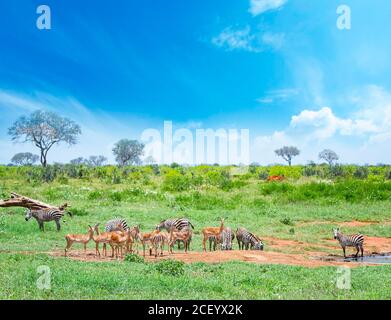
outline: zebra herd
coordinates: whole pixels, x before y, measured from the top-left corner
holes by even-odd
[[[89,226],[87,234],[78,235],[76,234],[70,234],[66,235],[67,245],[65,249],[65,256],[73,243],[83,243],[86,251],[86,245],[90,240],[94,240],[96,244],[96,253],[100,255],[99,244],[103,242],[103,252],[106,253],[106,245],[109,244],[112,249],[112,257],[115,250],[117,257],[121,249],[121,256],[124,246],[127,252],[132,251],[132,245],[135,244],[138,253],[138,243],[142,244],[144,257],[146,245],[149,244],[149,252],[151,256],[154,249],[156,258],[157,252],[160,249],[160,255],[163,255],[164,246],[168,245],[169,252],[172,253],[174,244],[177,243],[179,249],[182,242],[186,253],[190,248],[190,244],[192,240],[194,225],[186,218],[166,219],[157,224],[154,230],[148,233],[141,233],[139,225],[130,228],[125,219],[119,218],[110,220],[106,223],[104,233],[99,234],[99,223],[93,227]],[[224,226],[224,220],[222,217],[220,227],[207,227],[202,229],[203,240],[202,241],[204,251],[206,251],[206,242],[209,241],[209,251],[215,250],[219,247],[222,250],[232,250],[235,236],[238,244],[239,250],[264,250],[264,245],[261,239],[253,233],[242,227],[237,228],[235,234],[230,227]],[[39,225],[40,230],[44,231],[44,222],[55,221],[58,232],[61,228],[60,221],[64,215],[64,211],[57,209],[28,209],[25,216],[26,221],[34,217]],[[358,257],[361,250],[361,257],[363,257],[364,251],[364,236],[361,234],[346,236],[338,229],[333,229],[334,237],[340,244],[343,250],[344,257],[346,258],[346,247],[354,247],[357,251],[354,257]]]

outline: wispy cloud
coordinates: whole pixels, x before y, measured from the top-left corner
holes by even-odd
[[[217,36],[212,39],[212,43],[218,47],[223,48],[228,51],[239,50],[256,53],[264,51],[267,48],[272,48],[276,50],[280,49],[283,45],[285,36],[281,33],[273,33],[269,32],[265,33],[258,31],[252,32],[250,25],[240,29],[234,29],[233,27],[229,27],[225,29]]]
[[[250,1],[250,5],[249,12],[254,16],[256,16],[268,11],[273,10],[275,10],[281,8],[288,1],[286,0],[252,0]]]
[[[297,95],[299,94],[299,90],[298,89],[290,88],[285,88],[283,89],[271,90],[263,97],[256,99],[257,102],[268,104],[268,103],[272,103],[276,101],[285,101],[292,97]]]
[[[242,50],[250,52],[257,52],[261,51],[260,45],[256,35],[251,33],[251,28],[248,26],[244,27],[246,28],[234,30],[231,26],[225,29],[217,36],[212,39],[212,43],[218,47],[226,49],[227,51],[238,50]]]

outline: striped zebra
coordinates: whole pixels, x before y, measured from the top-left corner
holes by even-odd
[[[335,237],[333,238],[338,240],[343,250],[344,256],[345,259],[346,257],[346,247],[355,247],[357,251],[355,255],[356,259],[357,258],[360,251],[361,251],[361,257],[363,257],[364,247],[363,249],[364,240],[364,236],[361,234],[357,234],[349,236],[346,236],[341,233],[339,228],[335,228],[337,229],[333,229],[334,236]]]
[[[194,227],[190,221],[186,218],[178,218],[176,219],[170,219],[162,220],[156,227],[157,230],[166,229],[168,233],[169,232],[170,232],[172,228],[173,228],[180,231],[183,229],[188,228],[194,229]],[[178,239],[177,241],[178,245],[178,249],[180,249],[180,242],[184,242],[183,241]],[[189,244],[190,246],[191,238],[192,237],[190,237],[188,246]]]
[[[236,236],[238,243],[239,246],[239,250],[248,250],[250,246],[251,251],[252,250],[263,250],[264,245],[263,244],[260,238],[255,235],[244,228],[238,228],[236,232]]]
[[[40,230],[44,231],[44,222],[55,221],[57,229],[57,231],[60,231],[61,227],[60,222],[64,215],[64,211],[62,210],[51,208],[44,208],[42,209],[29,209],[26,211],[25,220],[27,221],[31,219],[32,217],[35,218],[38,223],[39,227]],[[71,216],[73,215],[69,212],[66,212]]]
[[[158,249],[160,249],[160,255],[163,256],[164,245],[169,242],[169,237],[167,233],[158,231],[158,232],[151,236],[150,240],[151,242],[152,248],[154,249],[155,253],[155,259],[158,255]],[[151,254],[151,250],[150,248],[150,252]]]
[[[232,242],[234,239],[234,235],[231,228],[227,227],[222,231],[221,238],[221,250],[232,250]]]
[[[125,219],[121,218],[117,218],[110,220],[106,223],[105,228],[105,232],[122,231],[127,231],[130,229]]]
[[[224,228],[220,236],[212,235],[211,234],[208,238],[209,242],[209,248],[211,252],[213,247],[214,252],[215,250],[216,252],[217,245],[220,244],[220,249],[223,250],[232,250],[232,241],[234,240],[235,236],[231,228],[227,227],[228,228]]]

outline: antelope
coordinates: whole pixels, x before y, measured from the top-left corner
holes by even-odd
[[[86,255],[86,247],[88,242],[92,239],[93,239],[94,230],[96,226],[93,229],[89,224],[88,226],[88,230],[87,234],[67,234],[65,237],[67,244],[64,251],[65,251],[65,256],[67,256],[67,251],[72,247],[73,243],[83,243],[84,247],[84,252]]]
[[[129,228],[127,231],[115,232],[111,233],[110,239],[109,242],[110,246],[114,249],[113,252],[112,257],[114,257],[114,252],[115,250],[115,255],[118,260],[119,255],[119,251],[121,252],[120,257],[123,258],[123,249],[125,246],[125,253],[127,253],[129,249],[130,244],[132,243],[131,235],[131,231]]]
[[[206,248],[205,246],[206,242],[209,238],[214,236],[215,237],[218,239],[220,238],[221,234],[224,229],[224,218],[221,218],[221,223],[220,227],[207,227],[203,229],[202,228],[203,240],[203,249],[206,253]]]
[[[100,257],[99,244],[102,243],[103,243],[103,253],[105,256],[107,255],[106,244],[110,244],[111,239],[111,235],[118,232],[119,231],[106,232],[100,233],[99,230],[99,224],[97,224],[94,229],[96,231],[97,235],[98,236],[94,236],[93,239],[96,245],[96,255],[99,255]],[[114,256],[114,249],[111,245],[112,252],[112,256]]]
[[[185,253],[187,253],[192,235],[192,233],[191,229],[187,228],[180,230],[176,229],[173,225],[170,232],[169,243],[169,249],[170,253],[173,253],[173,247],[176,241],[181,240],[179,241],[183,241]]]
[[[147,242],[151,243],[151,238],[156,234],[160,232],[159,230],[153,230],[152,232],[148,233],[140,233],[139,237],[141,242],[143,246],[143,255],[145,258],[145,247]],[[152,248],[150,245],[149,250],[149,255],[152,255]]]

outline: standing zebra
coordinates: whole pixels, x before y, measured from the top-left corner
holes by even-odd
[[[194,229],[194,227],[190,221],[186,218],[179,218],[175,219],[170,219],[162,220],[156,227],[157,230],[166,229],[168,233],[173,228],[177,230],[180,231],[186,228],[191,229],[189,228]],[[178,239],[177,241],[178,243],[178,250],[180,247],[180,242],[183,241]],[[188,246],[190,245],[191,239],[192,238],[190,235]]]
[[[122,231],[127,231],[130,229],[125,219],[121,218],[117,218],[110,220],[106,223],[105,228],[105,232]]]
[[[61,227],[60,222],[61,219],[64,215],[64,211],[62,210],[51,208],[44,208],[42,209],[28,209],[25,216],[25,220],[27,221],[33,217],[35,218],[38,223],[39,227],[40,230],[44,231],[44,222],[55,221],[57,229],[57,231],[60,231]],[[66,212],[71,216],[73,215],[69,212]]]
[[[335,237],[333,238],[338,240],[343,250],[344,256],[345,259],[346,257],[346,247],[355,247],[357,251],[355,255],[356,259],[357,258],[360,251],[361,251],[361,257],[363,257],[364,247],[363,249],[364,240],[364,236],[361,234],[357,234],[349,236],[346,236],[341,233],[339,228],[335,228],[337,229],[333,229],[334,236]]]
[[[251,250],[263,250],[264,245],[259,237],[258,237],[244,228],[239,228],[237,229],[236,234],[237,242],[238,240],[239,250],[244,249],[248,250],[250,245]]]

